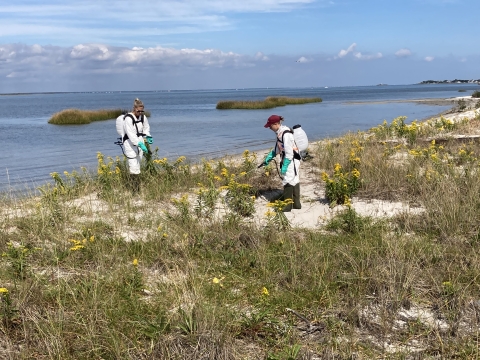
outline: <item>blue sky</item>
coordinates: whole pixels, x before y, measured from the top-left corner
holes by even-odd
[[[1,1],[0,12],[0,93],[48,91],[96,91],[276,87],[345,86],[386,84],[410,84],[429,79],[480,79],[480,53],[477,27],[480,10],[480,0],[470,0],[205,0],[161,1],[145,0],[141,2],[100,0],[94,1],[47,0],[41,1]]]

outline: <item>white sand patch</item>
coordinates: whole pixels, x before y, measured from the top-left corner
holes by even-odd
[[[133,229],[129,227],[125,226],[125,227],[116,228],[114,231],[115,236],[121,237],[124,241],[128,242],[143,241],[147,241],[148,231],[144,230]]]
[[[480,112],[480,110],[470,110],[463,112],[459,113],[455,113],[444,115],[443,118],[450,120],[454,122],[459,122],[466,119],[466,120],[470,120],[475,118],[475,117],[479,116]]]
[[[79,198],[67,203],[67,206],[75,206],[82,209],[85,213],[97,213],[106,212],[110,209],[108,203],[98,198],[98,195],[96,192],[89,194]]]
[[[392,217],[402,213],[409,213],[415,215],[420,214],[426,210],[420,207],[412,207],[406,203],[398,202],[393,202],[381,200],[374,199],[370,200],[358,200],[355,196],[352,200],[352,206],[357,213],[362,216],[368,216],[376,218],[388,217]]]
[[[18,218],[30,216],[30,215],[34,214],[35,210],[30,208],[8,208],[3,211],[3,216],[10,218]]]

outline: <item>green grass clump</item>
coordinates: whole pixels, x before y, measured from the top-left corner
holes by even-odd
[[[476,90],[472,93],[472,98],[480,98],[480,91]]]
[[[281,106],[301,104],[311,103],[322,102],[322,98],[302,98],[280,97],[268,97],[262,101],[219,101],[216,107],[218,109],[268,109],[277,107]]]
[[[98,121],[115,119],[121,114],[126,112],[126,110],[120,109],[112,109],[90,110],[71,109],[67,109],[56,113],[51,117],[48,123],[57,125],[88,124],[94,121]],[[148,118],[150,116],[150,112],[145,112],[145,114]]]

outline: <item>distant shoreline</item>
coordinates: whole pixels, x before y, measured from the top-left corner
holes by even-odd
[[[365,104],[367,105],[376,104],[399,103],[417,103],[426,105],[430,105],[445,106],[454,104],[459,98],[451,98],[447,99],[437,98],[430,98],[428,99],[417,99],[395,100],[383,100],[375,101],[377,100],[371,101],[366,100],[364,101],[348,101],[344,104],[353,105]]]
[[[472,80],[459,79],[456,79],[452,80],[426,80],[419,83],[420,84],[480,84],[480,79],[475,80],[471,79]]]

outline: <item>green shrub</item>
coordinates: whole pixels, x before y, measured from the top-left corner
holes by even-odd
[[[480,92],[479,90],[475,90],[472,94],[472,98],[480,98]]]
[[[368,217],[363,217],[358,214],[351,206],[347,206],[347,208],[338,214],[326,224],[325,229],[335,231],[340,230],[346,233],[355,234],[360,232],[372,225],[372,219]]]
[[[465,100],[463,99],[461,99],[457,101],[458,108],[460,111],[464,111],[466,109],[467,105]]]

